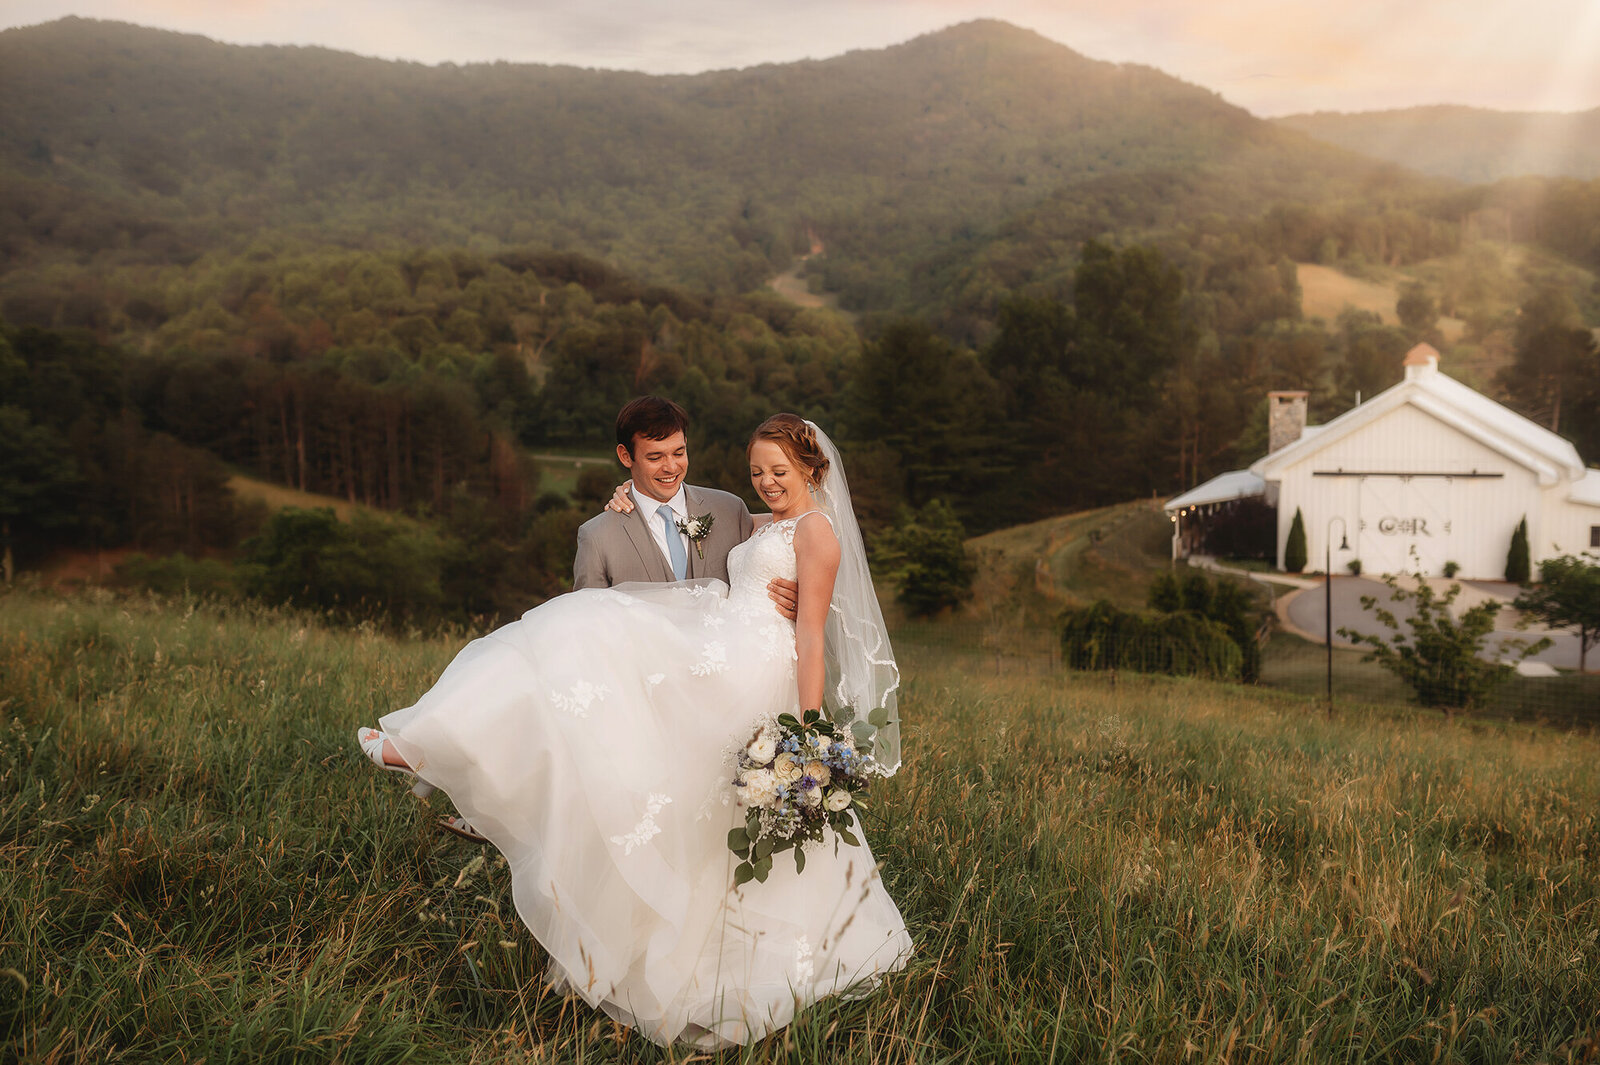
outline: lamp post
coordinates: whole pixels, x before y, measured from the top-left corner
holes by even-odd
[[[1325,632],[1327,661],[1326,680],[1327,712],[1331,718],[1333,710],[1333,691],[1332,687],[1333,669],[1332,591],[1331,586],[1331,530],[1334,522],[1341,524],[1341,551],[1348,551],[1347,526],[1344,519],[1338,515],[1329,519],[1325,532]]]

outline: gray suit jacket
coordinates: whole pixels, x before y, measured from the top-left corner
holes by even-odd
[[[629,582],[670,582],[675,579],[647,523],[649,516],[637,505],[632,513],[625,515],[607,510],[580,526],[574,569],[574,590],[593,587],[606,588]],[[732,548],[750,536],[754,523],[744,502],[732,494],[714,489],[685,485],[685,502],[689,515],[713,514],[712,530],[700,544],[704,559],[691,543],[688,552],[688,578],[714,577],[728,583],[727,557]]]

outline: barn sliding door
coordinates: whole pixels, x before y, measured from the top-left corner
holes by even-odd
[[[1423,572],[1432,575],[1440,573],[1445,562],[1452,558],[1452,516],[1456,486],[1452,478],[1432,476],[1396,476],[1370,475],[1362,478],[1359,500],[1359,548],[1364,574]]]

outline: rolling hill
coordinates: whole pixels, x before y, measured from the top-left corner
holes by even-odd
[[[1364,194],[1375,182],[1413,194],[1427,185],[1249,114],[1217,96],[1147,67],[1095,61],[1033,33],[996,21],[971,22],[890,48],[827,59],[681,77],[503,63],[430,67],[297,47],[241,47],[131,25],[71,18],[0,34],[0,254],[12,270],[182,264],[207,254],[275,254],[285,247],[548,246],[594,254],[645,277],[713,291],[748,291],[785,266],[817,236],[827,243],[827,282],[860,308],[905,305],[919,265],[993,239],[1017,215],[1070,211],[1081,234],[1168,223],[1176,210],[1252,218],[1279,200],[1313,203]]]
[[[1327,143],[1425,173],[1471,183],[1485,183],[1518,176],[1572,177],[1586,180],[1600,177],[1600,108],[1573,113],[1507,112],[1459,106],[1433,106],[1352,114],[1325,112],[1287,116],[1274,120],[1278,127],[1300,131]]]

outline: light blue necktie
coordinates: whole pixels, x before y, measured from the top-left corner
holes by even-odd
[[[687,577],[687,553],[676,525],[672,510],[669,505],[663,504],[657,509],[666,533],[666,539],[675,579],[682,580]]]

